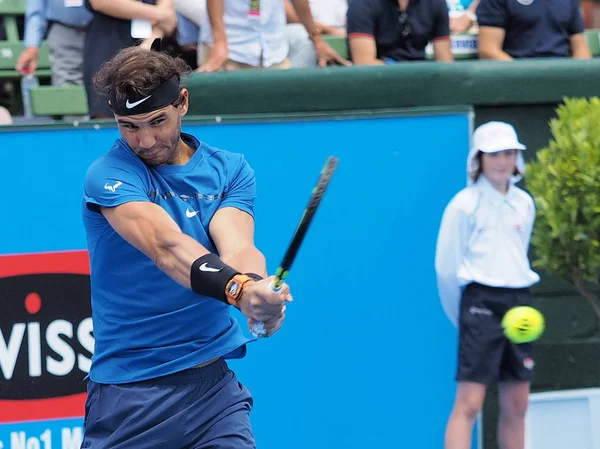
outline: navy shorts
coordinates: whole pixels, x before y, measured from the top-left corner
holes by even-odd
[[[533,348],[531,343],[517,344],[511,343],[505,336],[500,323],[506,311],[515,306],[531,305],[532,299],[529,289],[520,289],[498,288],[471,283],[464,289],[461,302],[459,321],[459,343],[458,366],[456,380],[461,381],[467,381],[488,384],[494,382],[525,381],[532,381],[534,367]]]
[[[171,375],[146,381],[124,384],[100,384],[88,380],[88,396],[85,406],[84,437],[81,448],[104,449],[255,449],[256,445],[248,416],[254,402],[250,393],[237,379],[224,360],[220,360],[204,367],[191,369]]]

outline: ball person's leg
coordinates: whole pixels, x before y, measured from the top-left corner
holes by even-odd
[[[474,424],[478,414],[481,410],[485,397],[487,385],[473,382],[459,382],[454,405],[447,425],[445,439],[445,449],[470,449],[472,446],[472,436]]]

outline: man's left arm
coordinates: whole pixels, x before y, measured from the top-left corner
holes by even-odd
[[[331,62],[341,65],[351,65],[351,63],[342,57],[322,39],[321,34],[316,25],[311,12],[308,0],[292,0],[293,6],[299,20],[307,30],[309,37],[313,43],[318,59],[318,64],[321,68],[325,66],[330,62]]]
[[[256,247],[254,241],[254,219],[250,214],[235,207],[223,207],[216,212],[210,223],[209,230],[220,258],[226,263],[242,273],[251,273],[256,274],[264,278],[267,274],[265,257]]]
[[[250,166],[243,155],[236,153],[229,153],[225,162],[226,175],[228,179],[224,197],[219,209],[213,216],[209,225],[209,231],[220,257],[242,273],[254,273],[266,278],[266,265],[264,256],[254,245],[254,206],[256,195],[256,183],[254,170]]]
[[[225,197],[220,208],[214,215],[209,225],[209,232],[215,244],[217,252],[223,261],[239,271],[249,275],[257,275],[263,278],[267,278],[267,273],[265,257],[256,247],[254,241],[254,202],[256,195],[256,187],[254,173],[244,158],[240,157],[237,166],[233,171]],[[282,305],[280,313],[263,323],[268,336],[273,335],[282,326],[285,316],[285,305]],[[283,297],[286,302],[293,301],[288,291]],[[251,328],[256,321],[248,318],[248,324]]]

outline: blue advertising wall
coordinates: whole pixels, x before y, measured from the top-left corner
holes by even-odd
[[[444,315],[436,293],[434,257],[437,232],[444,206],[464,184],[471,122],[469,110],[441,113],[397,113],[382,117],[319,119],[260,122],[184,123],[184,130],[214,146],[244,153],[256,172],[258,186],[256,236],[257,245],[266,255],[270,271],[274,271],[287,246],[327,155],[339,156],[339,166],[288,278],[295,300],[288,308],[286,323],[278,335],[252,344],[245,359],[229,363],[256,398],[252,418],[259,449],[289,449],[440,448],[454,395],[456,332]],[[80,129],[12,130],[0,133],[3,197],[0,213],[0,255],[21,254],[85,249],[85,237],[80,218],[82,183],[87,166],[108,149],[119,133],[115,126]],[[43,449],[43,431],[53,428],[52,447],[73,447],[74,420],[57,422],[0,424],[0,448],[18,449],[28,436],[36,434]],[[60,442],[65,427],[72,443]],[[11,328],[3,324],[5,341]]]

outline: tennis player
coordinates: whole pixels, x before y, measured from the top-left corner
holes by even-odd
[[[161,52],[132,47],[118,53],[99,70],[94,81],[97,88],[108,96],[121,136],[107,153],[92,164],[85,177],[83,217],[91,262],[91,285],[95,348],[87,388],[83,448],[104,449],[196,448],[233,449],[256,448],[249,418],[253,400],[248,390],[238,382],[225,360],[244,357],[248,340],[231,314],[231,306],[238,307],[250,323],[263,320],[269,337],[282,326],[286,302],[291,301],[289,288],[285,283],[281,295],[272,292],[264,258],[254,244],[255,175],[243,156],[208,146],[191,135],[182,132],[182,117],[188,112],[188,94],[180,79],[191,70],[184,62]]]
[[[498,382],[500,411],[498,427],[498,441],[501,449],[524,449],[524,419],[527,407],[534,362],[531,344],[513,344],[505,338],[500,322],[508,308],[523,305],[531,305],[532,299],[529,288],[539,281],[539,276],[531,270],[527,254],[535,216],[534,202],[527,193],[515,186],[524,173],[525,167],[522,151],[526,148],[519,140],[513,126],[502,122],[488,122],[474,131],[467,167],[469,186],[461,191],[451,200],[444,213],[437,242],[436,267],[439,292],[444,309],[451,320],[459,329],[459,344],[457,377],[458,385],[455,402],[447,427],[445,441],[445,449],[470,449],[474,422],[483,405],[487,386],[493,382]]]

